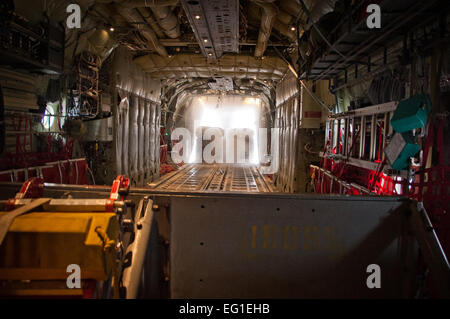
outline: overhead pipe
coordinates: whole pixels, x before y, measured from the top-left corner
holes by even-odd
[[[261,19],[261,23],[260,30],[257,43],[255,50],[254,56],[258,58],[263,57],[265,51],[271,34],[272,28],[275,22],[278,11],[278,7],[272,3],[274,0],[263,1],[265,0],[254,0],[253,2],[262,8],[263,12]]]
[[[272,28],[282,35],[289,39],[289,41],[294,42],[296,39],[296,32],[290,29],[293,25],[294,21],[294,17],[284,11],[280,9],[276,17],[275,21]],[[255,5],[250,5],[248,9],[249,9],[249,14],[253,19],[260,16],[259,10],[260,10],[259,6]]]
[[[276,19],[274,23],[273,28],[274,29],[280,33],[282,35],[288,38],[292,42],[296,40],[296,32],[291,30],[290,26],[289,25],[282,22],[278,19]]]
[[[302,8],[300,2],[299,4],[299,0],[280,0],[279,3],[280,9],[286,12],[295,17],[297,17],[301,12]],[[308,2],[311,2],[312,1],[308,0]],[[317,1],[315,0],[311,0],[314,1]]]
[[[180,31],[180,26],[177,18],[173,13],[169,7],[178,4],[178,0],[128,0],[124,1],[120,0],[113,0],[117,5],[123,8],[151,8],[154,15],[157,18],[159,25],[163,30],[166,35],[171,38],[179,38],[181,34]],[[147,14],[143,14],[145,19],[152,27],[158,35],[160,37],[162,37],[158,29],[153,18]],[[139,10],[141,13],[145,10]],[[104,1],[111,1],[109,0],[101,0]]]
[[[160,26],[163,30],[165,34],[169,37],[173,39],[180,37],[180,26],[177,17],[174,15],[169,6],[150,6],[151,9],[154,15],[157,19]]]
[[[145,20],[155,32],[159,38],[160,38],[164,37],[164,33],[162,29],[156,20],[153,15],[148,8],[143,7],[137,8],[137,9]]]
[[[318,1],[308,0],[297,0],[300,5],[302,10],[308,19],[309,22],[307,28],[304,28],[308,30],[311,25],[317,23],[320,19],[322,17],[328,13],[334,11],[337,0]]]
[[[164,46],[160,43],[158,38],[156,34],[145,22],[141,15],[135,9],[125,8],[118,6],[118,10],[121,15],[131,24],[135,25],[143,36],[149,41],[150,47],[154,49],[158,54],[164,57],[169,56]]]
[[[294,15],[292,14],[290,14],[281,9],[279,9],[279,11],[277,15],[277,20],[278,20],[287,25],[291,25],[294,19]]]

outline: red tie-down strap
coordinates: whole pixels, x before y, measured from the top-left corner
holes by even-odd
[[[8,211],[14,209],[18,201],[22,199],[29,198],[38,198],[43,197],[43,188],[44,180],[40,178],[34,177],[27,180],[22,186],[19,192],[15,194],[15,198],[9,199],[7,202],[6,207]]]
[[[122,175],[119,175],[114,181],[112,185],[111,193],[106,205],[106,210],[112,212],[114,211],[114,202],[120,199],[122,201],[124,200],[126,195],[128,194],[130,185],[130,180]]]

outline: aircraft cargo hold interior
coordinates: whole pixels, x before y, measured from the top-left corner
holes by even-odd
[[[450,99],[450,2],[438,0],[92,0],[3,0],[0,4],[0,299],[69,299],[450,299],[450,143],[449,111]]]

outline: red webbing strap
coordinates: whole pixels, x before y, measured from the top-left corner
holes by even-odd
[[[377,171],[375,176],[373,178],[369,183],[369,191],[373,191],[372,190],[378,180],[379,176],[383,170],[385,165],[386,165],[387,160],[386,159],[382,162],[381,162],[379,167]]]

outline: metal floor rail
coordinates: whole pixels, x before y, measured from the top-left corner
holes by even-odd
[[[256,166],[248,165],[235,165],[217,164],[213,165],[203,164],[190,164],[175,172],[164,177],[158,181],[149,185],[152,188],[159,191],[190,191],[194,192],[203,191],[213,192],[217,191],[236,192],[274,192],[273,187],[271,182],[263,176]]]

